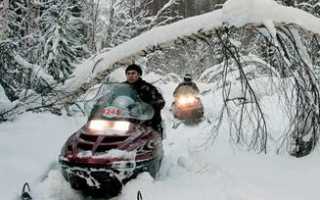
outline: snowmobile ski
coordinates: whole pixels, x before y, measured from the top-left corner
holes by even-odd
[[[137,195],[137,200],[143,200],[142,194],[140,190],[138,190]]]
[[[22,190],[22,192],[20,198],[22,200],[32,200],[31,191],[29,184],[27,182],[25,183],[24,184]]]

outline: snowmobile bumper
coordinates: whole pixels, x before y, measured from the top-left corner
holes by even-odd
[[[182,108],[177,108],[174,110],[174,114],[177,119],[184,120],[194,120],[199,119],[203,117],[203,107],[194,108],[190,107],[192,108],[186,108],[180,109]]]
[[[113,163],[112,165],[104,166],[98,166],[78,165],[80,164],[75,165],[64,161],[60,161],[61,165],[62,173],[64,177],[70,184],[72,188],[78,190],[82,191],[85,195],[89,195],[95,197],[105,197],[110,198],[116,196],[121,192],[123,184],[127,183],[131,179],[136,177],[140,173],[148,170],[153,177],[160,167],[161,160],[157,159],[153,160],[143,161],[136,164],[132,162],[123,163]]]
[[[70,184],[73,189],[79,190],[83,192],[84,194],[96,197],[106,197],[110,198],[117,195],[121,192],[122,188],[122,182],[115,172],[109,168],[97,168],[81,166],[72,166],[65,163],[61,165],[62,173],[64,177]]]

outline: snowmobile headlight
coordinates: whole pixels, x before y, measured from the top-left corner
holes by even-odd
[[[116,130],[123,131],[128,131],[130,126],[130,123],[127,121],[116,121],[113,123],[113,127],[112,128]]]
[[[108,135],[108,134],[112,135],[116,134],[117,135],[125,135],[128,130],[129,130],[130,126],[130,122],[126,121],[118,121],[100,120],[91,120],[89,123],[89,124],[88,128],[93,131],[99,132],[99,134],[103,134]]]
[[[89,122],[89,129],[96,131],[101,131],[105,130],[105,121],[103,120],[93,120]]]
[[[180,96],[179,98],[178,96],[177,103],[178,105],[183,106],[193,104],[196,102],[196,98],[193,96]]]

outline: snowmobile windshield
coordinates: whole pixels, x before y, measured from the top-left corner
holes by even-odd
[[[111,119],[128,119],[145,120],[149,120],[153,117],[154,113],[152,106],[141,101],[137,94],[135,90],[131,88],[129,84],[122,84],[109,84],[103,85],[99,92],[98,97],[94,106],[91,112],[90,118]]]
[[[175,90],[174,95],[176,97],[182,96],[180,95],[198,96],[199,94],[199,92],[197,88],[196,89],[194,85],[185,84],[181,84],[183,85],[179,85]]]

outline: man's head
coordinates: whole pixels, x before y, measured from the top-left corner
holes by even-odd
[[[192,77],[191,74],[185,74],[184,79],[185,82],[191,82],[192,81]]]
[[[132,64],[128,66],[125,71],[127,80],[129,83],[133,83],[137,81],[140,77],[142,74],[142,70],[140,66],[135,64]]]

